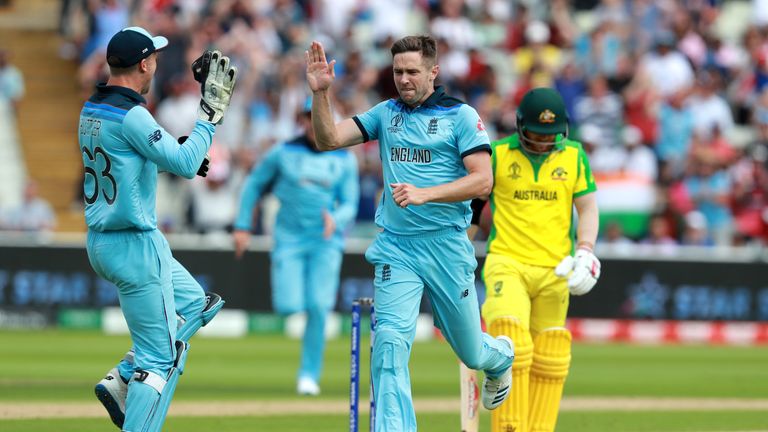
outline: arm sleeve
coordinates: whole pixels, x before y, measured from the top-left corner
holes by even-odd
[[[454,128],[456,136],[458,150],[462,158],[478,151],[486,151],[491,154],[490,141],[487,132],[483,123],[475,109],[465,104],[460,107],[455,121]]]
[[[367,111],[361,114],[354,116],[353,119],[363,134],[363,142],[366,142],[378,139],[381,121],[381,117],[386,111],[386,105],[390,101],[385,101],[378,104]]]
[[[276,178],[278,174],[279,149],[283,146],[279,145],[272,148],[258,165],[254,166],[245,181],[241,193],[240,205],[236,220],[234,225],[235,229],[250,231],[252,227],[252,220],[253,210],[256,204],[264,194]]]
[[[597,190],[595,179],[590,167],[586,153],[580,144],[578,147],[578,174],[574,191],[574,197],[579,197]]]
[[[359,180],[357,159],[355,155],[350,152],[348,152],[346,164],[343,177],[337,186],[336,191],[338,205],[332,213],[332,215],[338,227],[343,230],[354,220],[357,214],[359,201]]]
[[[123,134],[138,153],[157,164],[160,170],[170,172],[191,179],[195,176],[211,144],[215,129],[211,123],[201,121],[197,121],[185,144],[181,146],[174,137],[160,126],[145,108],[138,106],[130,110],[125,117],[123,123]]]

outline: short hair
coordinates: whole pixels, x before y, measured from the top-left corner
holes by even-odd
[[[435,65],[437,62],[437,45],[436,41],[432,36],[426,35],[418,35],[416,36],[407,36],[395,41],[391,48],[391,53],[393,57],[397,54],[408,52],[419,52],[422,56],[423,60],[427,61],[431,65]]]
[[[117,67],[109,65],[110,75],[113,76],[121,76],[129,74],[134,71],[138,69],[138,68],[139,63],[126,67]]]

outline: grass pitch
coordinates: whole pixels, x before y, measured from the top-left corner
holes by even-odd
[[[606,431],[667,432],[690,431],[768,431],[768,348],[688,346],[576,345],[558,428],[559,432]],[[329,342],[320,398],[300,398],[295,395],[295,376],[298,365],[299,342],[276,336],[251,336],[240,339],[194,338],[185,373],[181,379],[165,430],[190,432],[267,431],[291,431],[336,432],[348,430],[346,408],[349,380],[349,341],[343,338]],[[95,332],[45,330],[0,332],[0,431],[94,431],[115,430],[93,395],[93,385],[127,351],[129,339],[123,336],[108,336]],[[458,431],[458,369],[454,355],[445,342],[415,343],[410,366],[420,432]],[[363,349],[362,407],[367,405],[367,350]],[[623,398],[642,398],[646,402],[669,397],[651,407],[629,403],[622,405]],[[569,401],[610,401],[610,405],[568,404]],[[231,408],[250,404],[256,407],[244,415]],[[280,410],[262,409],[265,403],[276,401]],[[488,431],[488,414],[483,412],[481,431]],[[361,412],[360,425],[367,425],[367,416]]]

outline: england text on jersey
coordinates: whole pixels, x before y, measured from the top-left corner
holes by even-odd
[[[401,147],[392,147],[390,150],[390,161],[393,162],[422,163],[430,163],[432,160],[431,152],[429,149],[425,149]]]

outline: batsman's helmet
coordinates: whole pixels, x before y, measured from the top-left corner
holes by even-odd
[[[554,146],[561,142],[568,136],[568,119],[565,104],[559,93],[555,89],[541,87],[533,89],[526,93],[518,106],[516,116],[517,127],[520,143],[524,150],[531,153],[542,154],[551,152]],[[540,135],[550,135],[555,137],[553,141],[536,141],[527,136],[527,131]]]

